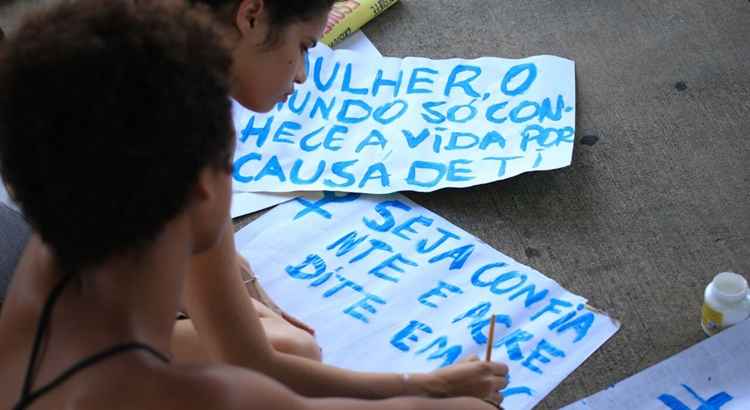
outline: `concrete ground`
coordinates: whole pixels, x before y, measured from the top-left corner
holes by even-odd
[[[621,320],[623,328],[538,407],[552,410],[601,390],[704,339],[699,323],[703,289],[716,272],[731,270],[750,276],[750,47],[750,2],[743,0],[460,0],[403,0],[364,29],[384,55],[440,58],[493,56],[515,58],[548,53],[574,59],[577,67],[577,139],[572,166],[561,170],[521,175],[510,180],[468,189],[408,195],[413,199],[521,262],[532,266]],[[14,27],[16,6],[10,7],[0,0],[0,27]],[[50,0],[24,0],[24,8]]]
[[[701,341],[700,312],[704,288],[717,272],[728,270],[750,275],[750,3],[746,0],[502,0],[403,0],[363,30],[384,55],[440,58],[494,56],[514,58],[550,53],[575,60],[577,83],[577,139],[572,166],[562,170],[521,175],[510,180],[473,188],[408,196],[519,261],[532,266],[616,317],[623,323],[621,331],[560,385],[538,408],[555,409],[596,392]]]

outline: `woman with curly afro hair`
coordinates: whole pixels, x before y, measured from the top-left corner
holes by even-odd
[[[35,232],[17,269],[0,320],[0,355],[2,380],[15,380],[0,387],[0,408],[19,400],[17,409],[33,403],[36,408],[101,408],[106,399],[108,408],[235,408],[253,408],[400,409],[488,409],[500,402],[498,391],[506,385],[506,365],[469,361],[429,373],[409,375],[353,372],[320,364],[318,346],[303,341],[307,326],[252,301],[243,285],[241,271],[250,272],[235,252],[229,211],[231,155],[234,145],[227,94],[254,111],[267,111],[291,93],[295,84],[305,81],[304,56],[321,35],[331,0],[194,0],[211,13],[212,31],[194,11],[166,1],[89,0],[66,3],[28,18],[3,50],[0,156],[3,175]],[[185,307],[191,320],[174,323],[174,312]],[[299,397],[350,397],[359,400],[303,400]],[[162,364],[172,356],[189,367]],[[276,337],[269,322],[278,326]],[[427,397],[455,397],[436,400]]]

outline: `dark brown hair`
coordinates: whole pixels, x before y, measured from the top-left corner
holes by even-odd
[[[166,2],[135,2],[127,0],[84,0],[67,2],[29,16],[3,46],[0,70],[0,170],[11,187],[28,221],[52,249],[66,272],[89,268],[118,253],[141,248],[155,238],[167,223],[186,207],[200,171],[207,166],[229,167],[233,136],[229,97],[230,54],[207,19],[186,7]]]
[[[264,0],[264,4],[269,17],[271,29],[265,42],[269,45],[274,44],[280,34],[289,24],[302,21],[306,21],[310,19],[329,12],[335,0]],[[233,14],[239,5],[241,0],[189,0],[195,4],[202,4],[208,6],[217,14],[226,14],[229,10]]]

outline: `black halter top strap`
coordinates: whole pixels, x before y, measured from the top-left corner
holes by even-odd
[[[156,350],[147,345],[136,342],[125,343],[116,345],[83,359],[74,364],[53,380],[36,390],[32,390],[34,374],[38,364],[40,351],[44,335],[48,325],[54,305],[68,282],[73,275],[66,275],[52,291],[45,304],[37,328],[30,358],[25,377],[20,399],[12,410],[21,410],[25,409],[42,396],[60,385],[77,373],[95,364],[118,354],[135,350],[146,351],[165,363],[169,363],[169,358]]]

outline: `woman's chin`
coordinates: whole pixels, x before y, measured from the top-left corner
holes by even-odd
[[[267,99],[264,101],[253,98],[242,98],[242,96],[236,94],[231,96],[241,105],[245,108],[254,112],[259,113],[265,113],[269,112],[274,109],[277,104],[281,102],[281,100],[277,100]]]
[[[258,113],[265,113],[269,112],[275,108],[279,104],[286,102],[287,98],[271,100],[259,104],[255,104],[255,107],[249,109]]]

